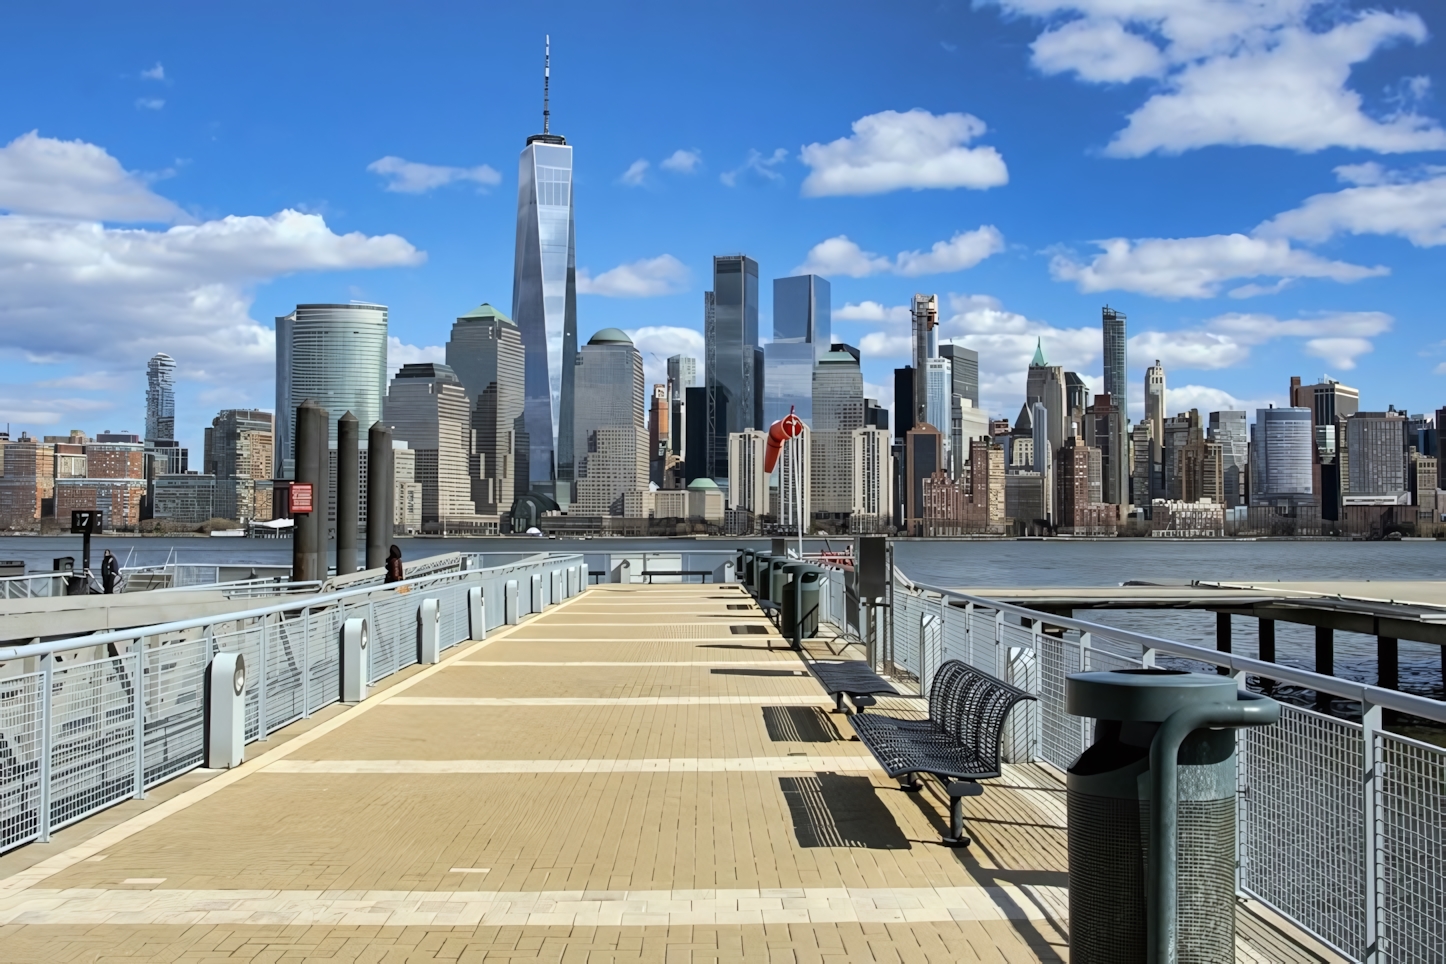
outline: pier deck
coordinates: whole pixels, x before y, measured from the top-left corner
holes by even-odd
[[[451,652],[442,664],[400,672],[363,703],[320,715],[249,749],[240,769],[192,776],[0,859],[0,946],[7,961],[244,960],[849,961],[1068,961],[1064,793],[1057,776],[1042,767],[1018,764],[966,805],[973,847],[953,851],[938,844],[949,810],[935,787],[906,795],[876,767],[821,690],[740,588],[725,585],[605,586]],[[1248,961],[1328,961],[1242,907],[1238,959]],[[918,700],[889,699],[880,710],[919,713]]]

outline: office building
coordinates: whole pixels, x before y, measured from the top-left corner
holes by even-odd
[[[949,361],[951,374],[952,394],[967,398],[975,409],[979,408],[979,352],[954,344],[938,345],[938,354]]]
[[[670,405],[667,385],[663,383],[653,384],[652,393],[648,400],[647,423],[648,436],[649,482],[661,487],[669,449],[670,427]]]
[[[1031,402],[1040,402],[1044,407],[1045,416],[1042,425],[1048,445],[1042,450],[1036,445],[1036,457],[1043,455],[1047,461],[1052,461],[1053,455],[1063,444],[1069,427],[1065,372],[1061,366],[1052,366],[1048,364],[1042,349],[1042,340],[1039,340],[1027,374],[1026,399]],[[1041,427],[1041,422],[1036,413],[1032,413],[1036,431]]]
[[[393,515],[394,533],[402,535],[414,535],[422,532],[422,487],[416,477],[416,452],[404,441],[393,440]]]
[[[813,516],[812,486],[812,431],[805,422],[802,434],[784,442],[776,466],[778,480],[772,514],[784,533],[810,532],[809,523]]]
[[[904,509],[904,534],[913,535],[921,534],[924,521],[924,480],[945,469],[942,433],[932,425],[925,423],[909,430],[905,442],[906,454]]]
[[[385,402],[385,420],[395,441],[404,442],[415,452],[415,479],[422,491],[422,524],[424,531],[445,531],[456,528],[471,528],[480,521],[471,497],[471,483],[468,472],[471,422],[466,390],[450,367],[440,363],[405,364],[392,379]]]
[[[525,403],[525,354],[520,330],[513,321],[486,302],[455,320],[446,347],[446,364],[455,374],[466,394],[470,423],[468,473],[471,500],[478,515],[503,517],[509,515],[514,500],[527,492],[529,446],[526,436]]]
[[[527,487],[555,498],[561,505],[569,502],[573,471],[575,362],[577,341],[573,174],[573,150],[563,136],[550,132],[550,47],[544,58],[543,132],[529,136],[520,158],[512,318],[518,328],[525,354],[524,425],[529,447]],[[554,453],[554,430],[558,447]]]
[[[1312,483],[1313,411],[1305,407],[1270,408],[1258,409],[1255,423],[1251,428],[1251,446],[1249,465],[1251,474],[1250,505],[1289,508],[1313,504],[1315,499]]]
[[[1162,464],[1167,395],[1165,372],[1158,358],[1154,365],[1147,368],[1145,378],[1145,419],[1152,425],[1152,449],[1150,454],[1151,474],[1151,497],[1163,496],[1165,490]]]
[[[911,426],[930,421],[927,414],[928,398],[928,381],[925,374],[928,360],[937,356],[938,295],[914,294],[911,305],[912,347],[912,368],[916,374],[914,380]],[[938,423],[947,427],[947,420]]]
[[[295,411],[306,399],[313,399],[328,411],[328,445],[336,447],[336,423],[349,410],[365,429],[381,418],[386,391],[388,312],[386,306],[356,302],[349,304],[302,304],[288,315],[276,318],[276,344],[275,473],[278,478],[294,478]]]
[[[922,370],[924,374],[925,390],[925,404],[923,421],[945,431],[951,424],[952,377],[949,360],[941,357],[933,357],[925,360]],[[949,441],[946,435],[945,441],[947,458]]]
[[[864,398],[864,416],[865,426],[882,429],[887,432],[889,428],[889,410],[885,407],[880,406],[877,399]]]
[[[1103,392],[1111,396],[1122,410],[1128,397],[1127,375],[1128,371],[1126,315],[1106,305],[1102,309],[1103,365]]]
[[[1045,492],[1046,477],[1041,473],[1032,471],[1007,472],[1004,481],[1006,518],[1013,521],[1016,533],[1025,534],[1040,534],[1048,530],[1047,498]]]
[[[947,457],[951,476],[955,478],[963,478],[971,453],[971,443],[976,440],[992,438],[990,420],[985,412],[975,407],[969,398],[956,394],[951,397],[950,433]]]
[[[18,440],[7,442],[4,448],[4,473],[0,480],[0,528],[27,529],[37,527],[46,501],[54,498],[55,482],[55,448],[23,433]]]
[[[1089,401],[1089,393],[1088,386],[1076,372],[1066,371],[1064,375],[1066,403],[1065,430],[1066,437],[1077,434],[1083,437],[1085,414]]]
[[[1099,465],[1098,450],[1085,444],[1082,438],[1073,435],[1058,451],[1056,462],[1055,524],[1060,532],[1079,535],[1112,533],[1119,523],[1119,506],[1099,501],[1096,496],[1099,486],[1092,480],[1092,475],[1097,478],[1097,469],[1092,473],[1092,465]]]
[[[262,410],[224,409],[214,418],[211,426],[205,429],[203,471],[218,479],[236,479],[267,480],[273,478],[274,436],[274,419],[272,413]]]
[[[175,394],[174,387],[176,362],[166,353],[157,353],[147,362],[147,385],[146,398],[145,441],[176,439],[175,410]]]
[[[891,520],[893,501],[892,487],[894,474],[889,434],[886,428],[866,426],[852,432],[852,494],[849,523],[851,533],[867,533],[884,532]]]
[[[689,356],[675,355],[667,359],[667,379],[669,398],[669,425],[668,452],[682,460],[687,449],[686,434],[687,423],[686,402],[686,390],[699,385],[697,360]]]
[[[681,397],[686,388],[699,386],[698,363],[696,359],[689,356],[680,355],[669,356],[666,363],[670,397]]]
[[[197,526],[219,516],[216,510],[215,501],[216,479],[208,474],[186,474],[182,475],[162,475],[153,481],[153,518],[181,526]]]
[[[1367,497],[1399,497],[1408,491],[1407,467],[1408,421],[1404,414],[1392,410],[1384,412],[1357,412],[1346,419],[1346,448],[1350,455],[1349,468],[1349,495],[1354,498]]]
[[[984,437],[973,437],[968,441],[969,451],[967,482],[971,509],[970,520],[976,530],[1001,531],[1006,518],[1005,464],[1003,447]]]
[[[756,517],[767,514],[770,508],[769,475],[764,469],[768,434],[758,429],[747,429],[740,433],[734,433],[729,436],[729,467],[730,471],[727,508],[746,511]]]
[[[1338,419],[1348,418],[1359,411],[1359,390],[1322,375],[1320,383],[1304,386],[1300,377],[1292,376],[1290,380],[1290,404],[1294,407],[1303,407],[1312,410],[1313,425],[1334,425]]]
[[[645,391],[642,358],[627,335],[617,328],[605,328],[594,334],[577,356],[576,391],[585,402],[575,414],[573,443],[577,467],[575,512],[587,516],[623,515],[623,493],[648,486],[647,430],[644,413]]]
[[[853,504],[853,434],[864,425],[863,381],[859,360],[841,344],[821,356],[812,376],[813,418],[810,451],[813,518],[835,524],[845,523]]]
[[[1248,458],[1249,436],[1246,412],[1228,410],[1209,413],[1209,440],[1220,444],[1223,469],[1223,502],[1228,509],[1245,504],[1248,479]]]
[[[806,422],[813,424],[811,387],[813,366],[831,349],[831,289],[828,280],[815,275],[803,275],[773,280],[773,339],[764,349],[764,412],[760,427],[765,427],[793,412]]]
[[[758,344],[758,265],[753,259],[740,254],[714,257],[713,290],[705,293],[705,380],[707,413],[704,422],[707,434],[705,475],[717,481],[727,478],[727,436],[746,428],[763,428],[763,353]]]
[[[1154,422],[1146,418],[1132,427],[1130,436],[1131,472],[1130,480],[1131,494],[1131,504],[1138,509],[1147,510],[1151,507],[1153,498],[1152,481],[1154,474],[1154,464],[1152,454],[1156,446],[1153,434],[1154,430]]]
[[[1206,501],[1224,505],[1225,473],[1222,444],[1207,439],[1204,433],[1197,428],[1192,428],[1188,439],[1181,452],[1181,501],[1188,503]]]
[[[916,426],[914,390],[915,380],[915,370],[911,365],[894,370],[894,439],[901,444],[905,439],[908,431]]]
[[[1100,452],[1101,472],[1101,498],[1097,501],[1118,505],[1130,505],[1130,483],[1133,467],[1130,458],[1126,415],[1121,404],[1116,404],[1116,397],[1109,394],[1095,395],[1094,403],[1085,412],[1084,437],[1086,444]]]
[[[1180,413],[1164,420],[1164,434],[1161,451],[1163,488],[1169,500],[1184,501],[1182,456],[1184,447],[1194,433],[1202,429],[1197,409],[1187,413]]]

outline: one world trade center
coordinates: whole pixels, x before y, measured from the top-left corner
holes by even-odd
[[[526,451],[526,465],[517,465],[519,478],[529,478],[530,490],[551,496],[564,506],[570,502],[573,476],[573,387],[577,337],[574,222],[572,198],[573,150],[562,136],[549,131],[550,37],[544,65],[543,133],[530,136],[520,158],[518,204],[512,316],[519,329],[525,353],[525,427],[528,437],[525,447],[518,438],[518,461]],[[558,398],[555,422],[553,398]]]

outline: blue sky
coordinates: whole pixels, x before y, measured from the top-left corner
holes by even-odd
[[[179,361],[179,433],[193,448],[218,408],[273,405],[271,320],[299,302],[369,300],[390,305],[394,363],[435,356],[454,317],[483,301],[510,309],[518,151],[539,127],[542,35],[553,35],[553,127],[575,146],[578,265],[590,279],[578,303],[581,335],[612,325],[635,332],[654,379],[666,354],[701,345],[701,303],[714,254],[744,251],[761,263],[763,332],[770,332],[771,279],[811,266],[833,281],[834,337],[864,347],[866,381],[891,401],[891,373],[907,356],[901,309],[916,290],[940,294],[945,336],[980,350],[984,405],[1012,418],[1023,401],[1024,367],[1039,337],[1050,360],[1099,380],[1101,304],[1130,316],[1132,408],[1138,414],[1142,369],[1159,356],[1167,368],[1171,410],[1283,403],[1289,376],[1329,374],[1361,389],[1364,407],[1430,410],[1446,403],[1446,348],[1440,326],[1446,240],[1446,132],[1442,126],[1443,6],[1416,0],[1385,8],[1308,0],[1000,0],[996,2],[689,5],[676,3],[493,5],[303,4],[44,4],[6,14],[11,43],[0,73],[0,421],[36,434],[142,428],[145,358],[162,349]]]

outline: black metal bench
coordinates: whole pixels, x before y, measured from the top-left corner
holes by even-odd
[[[846,695],[857,712],[863,712],[866,707],[875,705],[877,694],[901,695],[890,683],[872,671],[866,662],[859,660],[840,661],[814,661],[807,664],[808,668],[819,681],[827,693],[836,699],[836,712],[844,712],[843,700]]]
[[[963,833],[962,797],[980,795],[984,790],[976,781],[1001,776],[1000,747],[1005,718],[1018,702],[1035,699],[1025,691],[956,660],[943,663],[929,687],[929,718],[912,720],[874,714],[849,716],[849,721],[860,739],[890,776],[899,780],[905,790],[919,791],[918,774],[931,774],[943,784],[950,798],[950,834],[942,839],[949,846],[967,846],[970,840]]]

